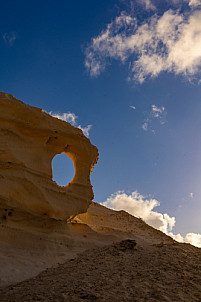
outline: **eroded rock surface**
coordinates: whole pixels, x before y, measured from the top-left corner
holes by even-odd
[[[200,249],[184,244],[175,243],[173,239],[146,224],[141,220],[123,211],[115,211],[93,202],[88,206],[93,196],[89,177],[98,155],[97,150],[83,134],[82,131],[45,113],[40,109],[28,106],[9,95],[0,92],[0,301],[53,301],[93,301],[200,301]],[[51,163],[54,156],[61,152],[65,153],[73,160],[75,167],[75,176],[72,182],[66,187],[59,187],[52,179],[52,172]],[[35,278],[18,284],[14,284],[32,277]],[[74,219],[66,219],[75,215]],[[56,268],[57,263],[61,265]]]
[[[90,174],[97,160],[98,156],[97,148],[90,143],[89,139],[85,137],[80,129],[76,128],[65,122],[53,117],[46,113],[41,109],[29,106],[10,95],[2,92],[0,94],[0,207],[8,210],[10,214],[15,208],[36,215],[59,219],[68,219],[80,213],[86,212],[90,203],[93,198],[93,193],[90,181]],[[72,181],[65,187],[60,187],[52,179],[52,168],[51,164],[54,156],[63,152],[72,159],[75,169],[75,175]]]

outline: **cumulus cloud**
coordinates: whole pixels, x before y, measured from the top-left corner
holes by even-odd
[[[201,6],[201,0],[189,0],[191,1],[187,0],[189,2],[189,6],[194,7],[196,7]]]
[[[105,70],[106,66],[111,63],[112,59],[119,60],[123,63],[128,63],[129,71],[128,80],[136,80],[141,83],[148,77],[154,78],[162,72],[171,72],[177,75],[180,74],[189,78],[199,73],[201,69],[201,21],[201,10],[190,10],[190,12],[184,14],[170,9],[161,16],[155,14],[143,23],[138,25],[138,20],[134,17],[124,13],[114,19],[97,37],[93,38],[89,46],[86,51],[85,65],[91,76],[98,76],[101,72]],[[198,4],[198,0],[190,0],[189,5],[193,5]]]
[[[3,35],[3,39],[6,44],[10,46],[12,46],[14,42],[18,37],[18,34],[15,32],[10,32],[8,33],[4,33]]]
[[[67,112],[69,113],[59,113],[49,112],[50,115],[57,118],[65,121],[82,130],[85,136],[89,137],[89,132],[92,127],[92,125],[89,125],[85,127],[80,126],[82,125],[77,125],[77,123],[78,117],[74,114],[76,113]]]
[[[198,247],[201,247],[201,234],[189,233],[184,238],[179,234],[176,235],[171,232],[176,222],[175,217],[170,217],[167,213],[163,214],[153,210],[161,204],[155,199],[147,199],[136,191],[133,192],[129,195],[122,191],[118,191],[110,196],[106,201],[101,204],[107,207],[116,210],[124,210],[134,216],[142,218],[146,223],[155,228],[165,233],[170,236],[177,241],[182,242],[190,243]]]
[[[182,243],[189,243],[193,245],[201,248],[201,234],[193,233],[189,233],[185,235],[187,236],[183,237],[182,238],[181,234],[178,234],[176,235],[171,232],[168,235],[172,237],[175,240]]]
[[[136,191],[132,192],[131,195],[127,195],[124,191],[118,191],[110,196],[103,204],[105,206],[111,208],[115,210],[124,210],[137,217],[142,218],[145,222],[154,227],[166,233],[172,230],[175,223],[175,217],[169,217],[168,214],[162,214],[152,210],[161,204],[155,199],[145,199],[143,195],[140,194]]]

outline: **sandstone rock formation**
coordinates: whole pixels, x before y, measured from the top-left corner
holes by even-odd
[[[170,237],[146,224],[141,220],[123,211],[114,211],[91,201],[93,194],[89,177],[98,155],[97,150],[83,134],[81,130],[75,128],[67,123],[52,117],[41,110],[27,105],[4,93],[0,93],[0,302],[25,301],[96,301],[201,301],[201,254],[199,249],[188,244],[177,243]],[[73,160],[75,167],[75,176],[71,183],[65,187],[59,187],[52,179],[51,161],[55,155],[61,152],[65,153]]]
[[[97,148],[90,143],[89,139],[84,136],[81,130],[72,126],[68,123],[53,117],[46,113],[41,109],[29,106],[10,95],[2,92],[0,94],[0,208],[8,210],[10,214],[15,209],[39,216],[61,219],[68,219],[80,213],[86,212],[90,203],[93,198],[93,193],[90,181],[90,174],[98,158],[98,153]],[[60,187],[52,179],[52,168],[51,164],[54,156],[63,152],[72,159],[75,169],[75,174],[73,180],[65,187]]]

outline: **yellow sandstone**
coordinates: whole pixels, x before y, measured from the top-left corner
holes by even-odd
[[[98,149],[90,143],[89,139],[85,137],[82,131],[66,122],[53,117],[46,113],[41,109],[30,106],[16,99],[12,95],[0,92],[0,202],[1,208],[6,207],[10,207],[39,216],[45,216],[58,219],[69,219],[80,213],[86,212],[93,198],[93,192],[90,180],[90,174],[98,158]],[[73,180],[65,187],[60,187],[52,179],[52,160],[54,156],[63,152],[72,159],[75,169],[75,174]]]

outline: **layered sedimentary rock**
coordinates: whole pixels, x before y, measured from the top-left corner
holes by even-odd
[[[36,215],[45,216],[58,219],[68,219],[80,213],[86,212],[90,203],[93,198],[93,193],[90,181],[90,174],[97,160],[98,156],[97,148],[90,143],[89,139],[84,136],[81,130],[72,126],[68,123],[53,117],[46,113],[41,109],[29,106],[10,95],[2,92],[0,94],[0,208],[8,210],[11,214],[14,209],[18,209]],[[60,187],[52,179],[52,160],[54,156],[63,152],[72,159],[75,169],[75,174],[73,180],[65,187]]]

